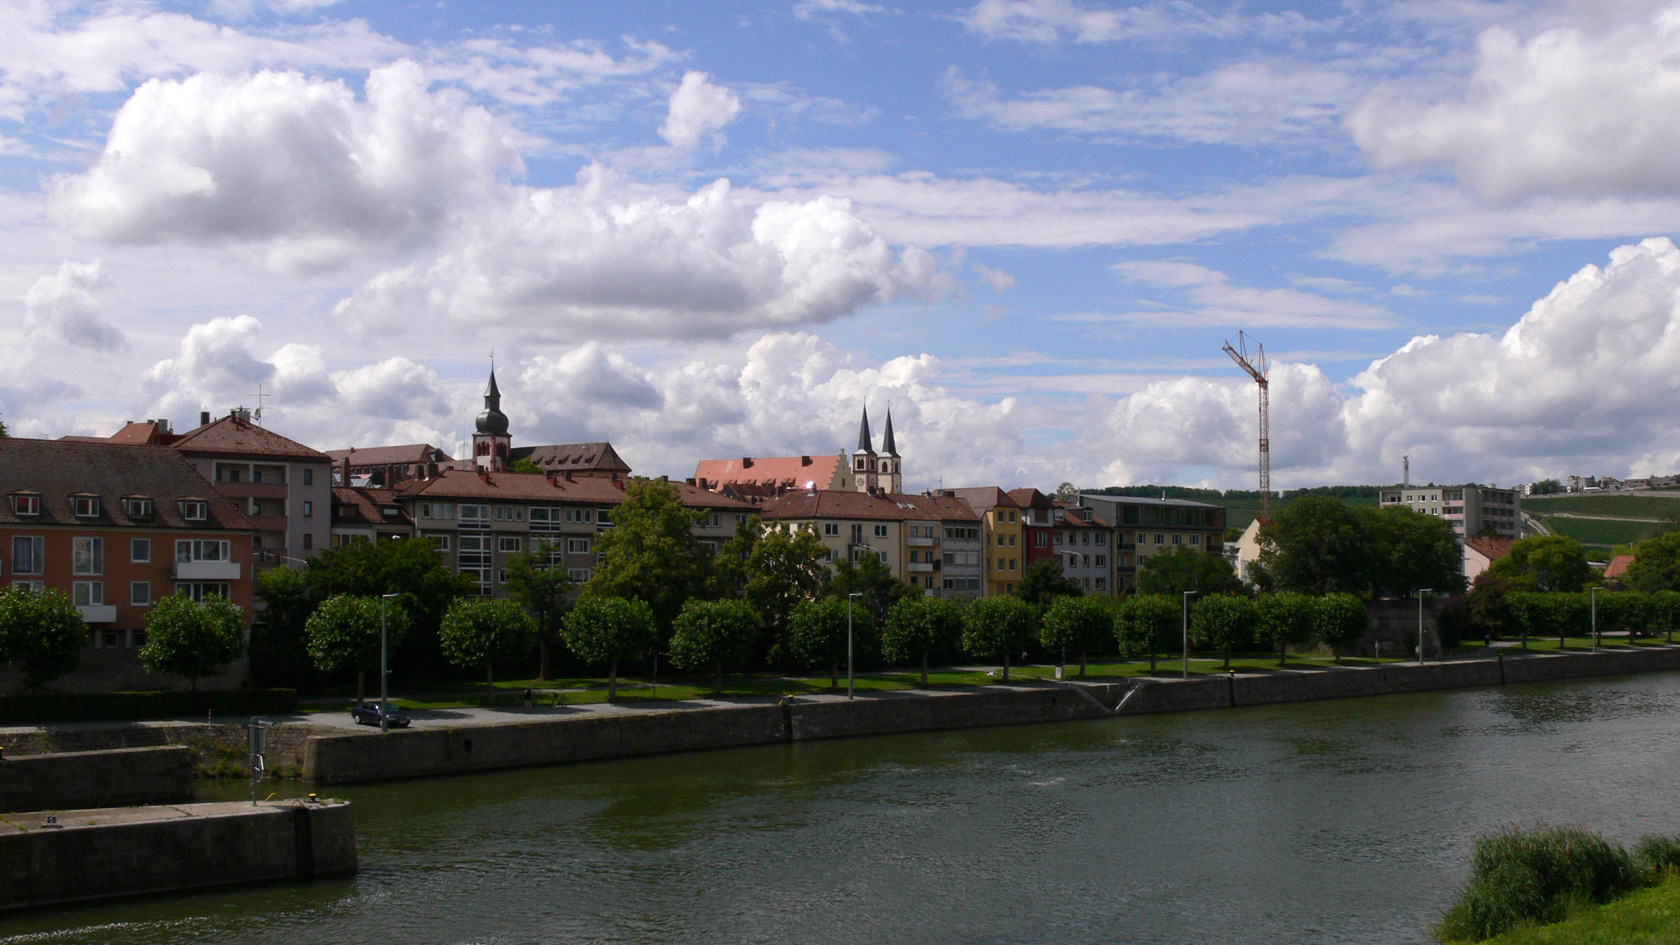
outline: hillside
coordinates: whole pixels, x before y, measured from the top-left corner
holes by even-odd
[[[1258,490],[1220,490],[1174,486],[1143,485],[1109,487],[1098,490],[1087,490],[1097,494],[1121,495],[1155,498],[1181,499],[1223,506],[1227,509],[1227,527],[1242,530],[1259,515],[1260,495]],[[1274,512],[1279,511],[1295,500],[1308,495],[1321,495],[1339,499],[1348,505],[1375,507],[1381,486],[1320,486],[1309,489],[1287,490],[1272,503]]]

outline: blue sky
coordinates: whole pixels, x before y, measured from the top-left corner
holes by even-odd
[[[893,411],[910,484],[1099,485],[1153,481],[1252,487],[1255,390],[1219,348],[1240,330],[1264,343],[1273,365],[1273,479],[1277,486],[1393,481],[1406,454],[1418,479],[1512,482],[1576,472],[1622,475],[1680,470],[1675,401],[1680,349],[1680,253],[1670,241],[1680,207],[1680,5],[1646,0],[1269,4],[996,0],[911,4],[816,0],[740,4],[584,3],[557,5],[223,0],[208,3],[10,4],[0,24],[14,40],[0,56],[0,414],[21,435],[106,433],[126,419],[167,415],[179,424],[264,397],[266,424],[320,448],[428,441],[453,449],[474,415],[492,349],[517,441],[611,440],[640,473],[688,475],[699,458],[849,449],[859,407]]]

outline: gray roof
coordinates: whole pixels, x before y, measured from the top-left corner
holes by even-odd
[[[255,530],[251,521],[175,450],[161,447],[6,438],[0,440],[0,494],[35,493],[42,497],[39,516],[15,516],[10,500],[0,500],[0,524],[40,526],[60,525],[76,526]],[[204,500],[210,518],[204,522],[185,521],[176,502],[181,499]],[[101,514],[93,519],[75,517],[72,496],[98,495]],[[153,517],[143,520],[130,519],[122,500],[126,497],[152,499]]]

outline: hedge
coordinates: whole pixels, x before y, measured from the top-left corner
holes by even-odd
[[[0,696],[0,724],[35,724],[40,723],[182,718],[202,718],[208,714],[231,718],[296,712],[298,702],[294,689],[252,689],[248,690],[207,690],[196,692],[142,692],[52,693]]]

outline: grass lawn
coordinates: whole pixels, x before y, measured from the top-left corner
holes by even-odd
[[[1602,906],[1586,907],[1561,923],[1516,929],[1486,941],[1486,945],[1680,945],[1680,878],[1672,877],[1661,885],[1638,891]]]

